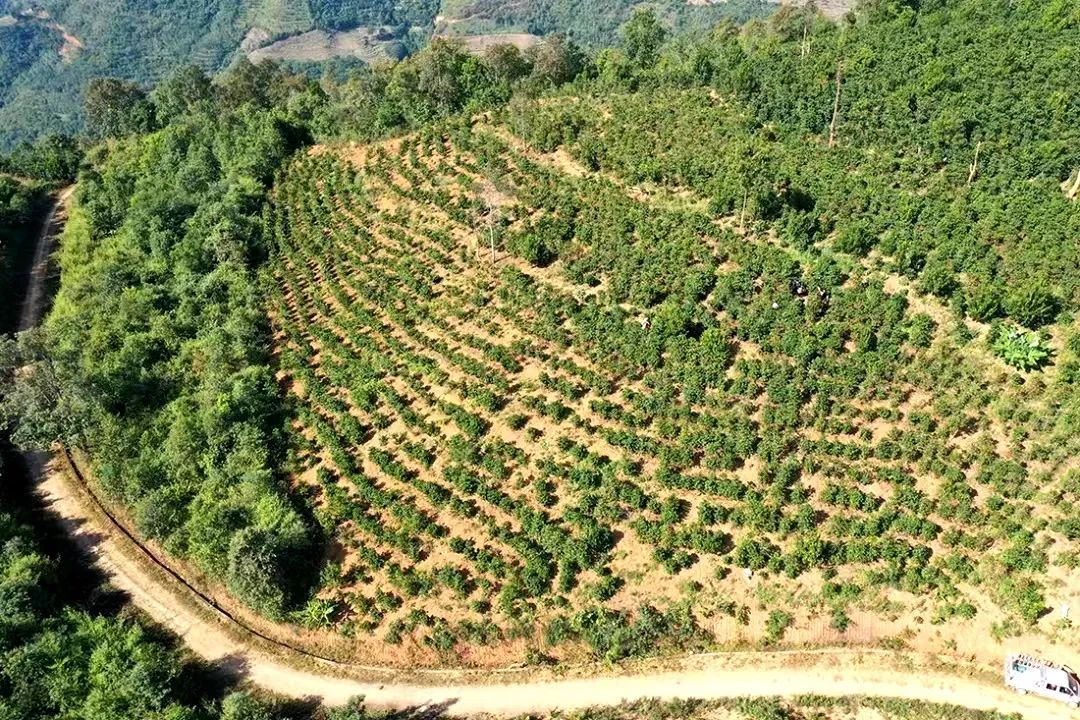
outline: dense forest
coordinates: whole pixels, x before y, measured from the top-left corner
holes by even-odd
[[[596,50],[615,44],[620,29],[631,17],[640,4],[631,0],[534,0],[518,3],[507,3],[496,0],[442,0],[439,15],[441,23],[436,29],[458,35],[491,33],[526,32],[538,35],[560,34],[588,49]],[[676,34],[693,34],[707,30],[720,21],[726,19],[741,23],[755,17],[762,17],[775,8],[763,0],[728,0],[718,3],[691,3],[663,0],[649,4],[649,8]]]
[[[212,73],[220,71],[241,53],[239,49],[249,28],[259,28],[273,38],[316,28],[334,29],[368,25],[393,25],[396,33],[409,38],[411,25],[429,28],[436,8],[425,2],[390,3],[383,1],[352,3],[329,1],[265,0],[261,2],[224,1],[211,3],[168,0],[154,4],[153,8],[131,6],[107,0],[50,0],[32,5],[5,0],[0,3],[0,15],[18,19],[17,24],[0,24],[0,152],[23,142],[32,142],[53,131],[76,135],[83,127],[83,111],[80,100],[94,77],[113,76],[149,88],[180,67],[193,63]],[[423,30],[414,43],[422,42]]]
[[[181,653],[173,642],[123,607],[121,599],[104,587],[85,557],[68,545],[50,519],[27,496],[21,461],[0,436],[0,655],[0,716],[8,720],[44,720],[50,718],[212,720],[272,720],[310,716],[310,709],[298,714],[286,704],[256,698],[245,692],[234,691]],[[13,329],[25,285],[25,276],[51,188],[73,178],[79,154],[66,140],[54,139],[4,160],[2,169],[18,175],[0,175],[0,329]],[[324,714],[325,720],[357,720],[366,716],[360,704]],[[6,363],[17,350],[5,336],[0,339],[0,355]]]
[[[159,628],[149,624],[104,583],[89,559],[70,543],[47,512],[29,494],[22,457],[11,450],[5,433],[0,434],[0,716],[8,720],[80,719],[85,720],[359,720],[370,717],[359,699],[338,710],[256,696],[235,686],[236,681],[196,662]],[[39,228],[49,203],[49,192],[74,179],[82,156],[78,146],[67,138],[52,137],[0,160],[0,327],[5,334],[14,329]],[[11,338],[0,335],[0,364],[5,374],[21,363],[26,351]],[[23,335],[23,346],[39,348],[37,336]]]
[[[5,348],[6,411],[17,443],[44,448],[57,440],[88,450],[96,483],[167,551],[190,561],[256,612],[324,632],[336,646],[371,659],[413,641],[424,662],[458,662],[468,647],[502,648],[537,663],[581,654],[613,660],[667,650],[717,647],[719,627],[771,647],[820,618],[838,643],[859,623],[916,634],[894,618],[918,615],[929,636],[969,623],[996,639],[1028,633],[1075,639],[1048,611],[1075,591],[1068,578],[1080,563],[1076,457],[1080,449],[1080,269],[1075,244],[1080,227],[1080,142],[1074,81],[1080,74],[1080,13],[1069,4],[1011,0],[874,1],[835,23],[810,10],[788,9],[742,27],[725,22],[698,38],[672,34],[673,18],[641,11],[622,24],[617,45],[595,52],[556,36],[524,52],[502,45],[477,55],[441,38],[401,63],[318,80],[243,61],[213,80],[197,65],[175,70],[149,91],[122,79],[94,79],[85,92],[85,154],[59,260],[63,281],[43,333]],[[23,150],[4,162],[62,179],[79,163],[77,150],[54,137],[51,152]]]

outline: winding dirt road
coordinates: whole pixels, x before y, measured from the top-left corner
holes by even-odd
[[[21,305],[17,330],[22,331],[27,330],[37,325],[42,318],[50,259],[56,239],[66,220],[66,208],[74,190],[73,186],[63,189],[54,200],[40,227],[25,296]]]
[[[724,698],[802,695],[893,697],[1020,713],[1028,717],[1051,720],[1077,717],[1071,709],[1052,702],[1014,694],[995,682],[954,666],[948,668],[933,658],[886,651],[862,650],[712,654],[645,662],[630,668],[596,668],[597,675],[576,671],[577,677],[560,677],[531,670],[490,673],[419,671],[396,675],[384,671],[385,682],[347,676],[356,668],[269,649],[266,643],[249,636],[227,616],[168,573],[102,509],[59,454],[46,468],[39,458],[30,458],[39,493],[80,547],[86,551],[117,588],[127,593],[135,606],[182,638],[193,653],[232,671],[259,686],[290,697],[313,698],[334,706],[360,694],[374,708],[422,708],[450,715],[512,715],[581,708],[643,698]],[[47,262],[70,189],[61,196],[43,228],[20,328],[25,329],[40,321]]]
[[[36,241],[35,249],[23,300],[20,307],[17,330],[22,332],[37,326],[41,321],[45,307],[47,284],[51,258],[56,240],[66,221],[69,203],[75,188],[71,186],[60,191],[43,219]],[[35,452],[22,453],[28,469],[33,478],[40,477],[48,459],[47,454]]]

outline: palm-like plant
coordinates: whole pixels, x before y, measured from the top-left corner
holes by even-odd
[[[1041,334],[1033,331],[1026,331],[1019,328],[1001,327],[992,339],[991,346],[992,351],[1007,364],[1025,371],[1037,369],[1043,365],[1050,359],[1051,349]]]
[[[332,600],[323,598],[312,598],[297,614],[297,620],[306,627],[312,629],[323,628],[331,626],[338,611],[337,603]]]

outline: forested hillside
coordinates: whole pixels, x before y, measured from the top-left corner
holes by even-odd
[[[241,43],[254,27],[268,40],[316,28],[331,30],[367,25],[392,26],[396,35],[408,37],[414,24],[420,29],[412,44],[420,44],[429,32],[435,8],[422,2],[393,3],[383,2],[346,3],[334,0],[246,0],[223,0],[209,3],[184,0],[166,0],[147,7],[102,0],[46,0],[32,4],[2,0],[0,14],[15,22],[0,23],[0,151],[55,131],[75,135],[83,128],[82,99],[89,79],[102,76],[118,77],[148,88],[179,67],[193,63],[212,73],[223,69],[240,54]]]
[[[48,372],[17,373],[6,404],[21,442],[78,444],[91,454],[95,479],[145,532],[261,614],[306,627],[307,637],[342,655],[405,664],[542,662],[735,645],[863,643],[998,658],[997,640],[1019,636],[1069,653],[1077,631],[1050,611],[1076,594],[1080,433],[1079,143],[1074,79],[1080,75],[1080,10],[1068,3],[972,0],[912,3],[877,0],[838,22],[793,8],[741,28],[725,22],[701,38],[674,36],[655,13],[634,13],[613,47],[592,54],[554,38],[524,53],[503,45],[477,56],[441,39],[397,66],[321,84],[267,65],[241,64],[212,83],[195,67],[172,75],[148,95],[122,83],[96,82],[86,116],[100,145],[88,154],[60,258],[63,279],[42,352],[24,346],[20,360]]]
[[[5,610],[0,620],[0,714],[7,720],[47,720],[64,718],[150,720],[269,720],[291,716],[240,691],[220,698],[217,681],[131,614],[116,615],[114,597],[94,587],[94,578],[74,563],[82,558],[68,554],[61,559],[44,551],[24,521],[7,510],[0,512],[0,602]],[[325,714],[326,720],[360,720],[364,713],[345,710]]]
[[[199,666],[123,605],[122,599],[102,584],[100,576],[29,495],[22,458],[10,449],[6,432],[0,432],[0,701],[0,716],[8,720],[45,720],[53,718],[156,720],[269,720],[294,716],[290,709],[232,690],[230,683]],[[54,138],[29,151],[2,160],[0,173],[0,331],[0,372],[6,377],[21,352],[6,334],[15,328],[31,261],[50,190],[73,179],[79,155],[69,142]],[[365,715],[356,707],[317,715],[317,720],[359,720]]]
[[[521,3],[489,3],[477,8],[446,0],[407,0],[399,3],[386,0],[218,0],[211,2],[164,0],[149,6],[102,0],[0,0],[0,152],[59,131],[73,136],[83,130],[82,100],[90,78],[106,76],[127,80],[147,89],[181,66],[194,64],[213,74],[223,70],[236,59],[281,39],[301,39],[287,50],[266,52],[265,57],[291,58],[308,72],[320,73],[313,61],[340,54],[333,67],[359,68],[365,60],[385,59],[426,45],[436,30],[435,16],[445,18],[438,31],[452,34],[503,32],[509,27],[538,34],[564,33],[593,49],[612,42],[635,5],[628,1],[576,4],[538,0]],[[745,18],[764,14],[770,6],[762,0],[734,0],[713,6],[690,7],[672,0],[663,3],[666,21],[676,28],[702,28],[721,17]],[[335,47],[331,40],[335,33],[357,30],[348,41]]]

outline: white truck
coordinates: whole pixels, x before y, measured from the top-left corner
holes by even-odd
[[[1023,694],[1030,693],[1067,703],[1080,708],[1080,683],[1075,672],[1068,667],[1050,662],[1024,654],[1011,654],[1006,659],[1004,672],[1006,685]]]

